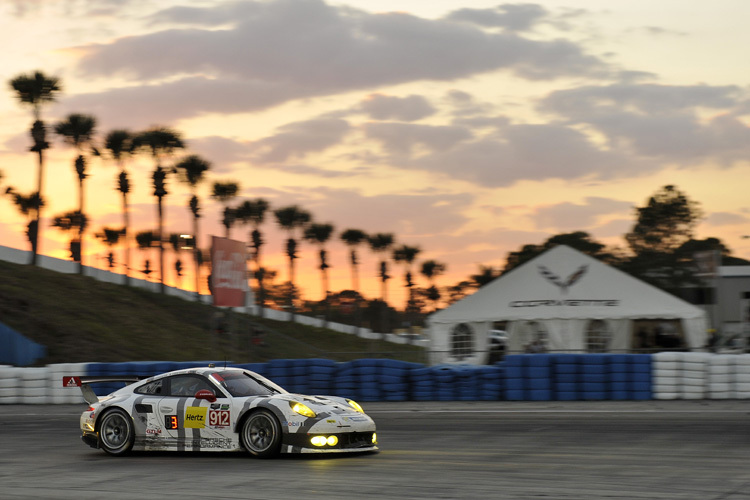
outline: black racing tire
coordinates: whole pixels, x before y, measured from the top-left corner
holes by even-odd
[[[135,437],[134,427],[132,419],[125,411],[119,408],[115,408],[106,412],[101,418],[99,425],[99,446],[107,453],[111,455],[118,456],[127,454],[132,448]]]
[[[272,457],[278,454],[280,450],[281,438],[281,427],[277,419],[272,412],[266,409],[259,409],[250,414],[244,422],[242,426],[240,435],[242,444],[249,453],[260,458],[267,458]]]

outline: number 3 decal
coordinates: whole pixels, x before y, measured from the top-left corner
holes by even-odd
[[[211,410],[209,413],[209,426],[220,427],[230,426],[230,411],[224,410]]]

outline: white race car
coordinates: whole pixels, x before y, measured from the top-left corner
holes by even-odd
[[[187,451],[246,451],[258,457],[269,457],[281,453],[319,453],[364,452],[377,450],[376,425],[355,401],[339,397],[291,394],[273,382],[254,372],[238,368],[220,368],[210,367],[177,370],[139,381],[136,377],[63,377],[63,386],[80,387],[90,407],[81,415],[80,422],[83,442],[113,455],[122,455],[132,450]],[[88,384],[111,381],[134,382],[100,399]]]

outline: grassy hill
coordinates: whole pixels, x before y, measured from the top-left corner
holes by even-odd
[[[215,334],[217,309],[211,306],[124,286],[99,282],[89,277],[63,274],[39,268],[0,261],[0,321],[29,338],[48,347],[48,356],[38,364],[66,362],[103,362],[165,360],[175,361],[198,360],[226,360],[237,363],[266,361],[270,359],[324,357],[340,361],[366,357],[387,357],[425,363],[424,351],[420,348],[377,340],[368,340],[326,329],[232,313],[224,316],[229,332]],[[261,332],[262,345],[253,344],[251,336],[252,331]]]

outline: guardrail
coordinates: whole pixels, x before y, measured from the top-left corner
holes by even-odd
[[[336,362],[326,359],[277,359],[265,363],[229,364],[252,370],[273,380],[291,392],[309,394],[338,395],[364,401],[474,401],[483,400],[538,401],[686,399],[750,399],[750,354],[721,354],[678,352],[664,352],[655,354],[532,354],[507,355],[504,361],[489,366],[447,365],[430,366],[388,359],[362,359],[346,362]],[[62,387],[62,376],[101,375],[134,375],[146,377],[177,369],[208,365],[209,361],[181,362],[154,362],[57,364],[34,368],[0,366],[0,404],[64,404],[83,403],[80,391]],[[100,395],[116,390],[121,384],[96,384],[93,389]]]

